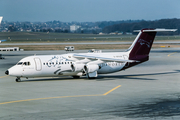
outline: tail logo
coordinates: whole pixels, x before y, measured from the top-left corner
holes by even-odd
[[[149,41],[149,42],[142,39],[141,39],[137,42],[141,44],[139,45],[144,45],[145,44],[149,49],[152,42],[152,40]]]

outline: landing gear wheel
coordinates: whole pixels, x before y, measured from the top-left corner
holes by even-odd
[[[80,77],[80,76],[71,76],[75,79],[81,78]]]
[[[22,80],[20,78],[15,78],[17,79],[14,81],[19,82]]]
[[[88,79],[95,79],[97,77],[88,77]]]

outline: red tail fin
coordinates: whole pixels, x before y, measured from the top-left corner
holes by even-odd
[[[144,61],[148,60],[149,56],[149,53],[153,43],[155,37],[157,32],[173,31],[173,32],[177,30],[178,29],[142,29],[139,33],[138,35],[129,49],[128,48],[129,54],[129,59],[132,60]]]
[[[149,53],[153,43],[155,37],[157,32],[153,29],[142,29],[139,33],[137,37],[131,47],[131,49],[129,55],[129,59],[132,60],[139,60],[141,61],[148,60]]]
[[[139,33],[134,41],[130,47],[127,52],[129,52],[129,60],[136,60],[140,62],[135,62],[129,63],[127,62],[125,67],[121,70],[124,70],[128,68],[136,65],[146,61],[149,59],[149,53],[151,49],[153,42],[157,32],[173,31],[173,32],[177,30],[178,29],[142,29]]]

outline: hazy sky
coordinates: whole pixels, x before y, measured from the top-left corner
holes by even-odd
[[[166,18],[180,18],[180,0],[0,0],[0,16],[4,16],[3,20],[12,21],[27,21],[36,22],[40,21],[44,22],[47,21],[58,20],[64,22],[70,22],[74,21],[81,22],[108,21],[127,20],[131,19],[134,20],[142,20],[140,19],[149,20],[154,20]]]

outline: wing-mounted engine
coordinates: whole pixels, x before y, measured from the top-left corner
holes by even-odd
[[[86,58],[78,61],[77,61],[71,65],[71,68],[73,72],[82,72],[82,74],[87,76],[89,78],[93,78],[97,77],[97,72],[100,68],[101,67],[97,64],[100,64],[104,62],[100,60],[99,59],[94,61],[95,60],[91,60]]]
[[[83,71],[85,64],[81,64],[73,63],[71,66],[72,71],[75,72],[79,72]]]
[[[84,59],[82,59],[77,61],[71,65],[71,68],[73,72],[81,72],[82,71],[83,72],[85,64],[91,61],[92,60],[90,60],[86,58]]]
[[[97,72],[100,68],[100,66],[96,64],[92,64],[88,65],[88,64],[84,66],[84,70],[86,75],[89,79],[97,77]]]

